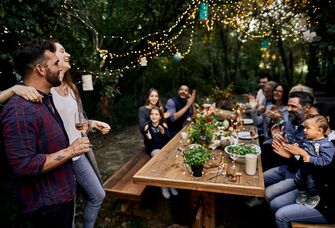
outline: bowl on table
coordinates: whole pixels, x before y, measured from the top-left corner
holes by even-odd
[[[253,144],[247,144],[241,143],[239,144],[227,146],[224,149],[225,153],[226,153],[229,155],[233,153],[237,153],[239,154],[239,158],[236,161],[240,163],[245,163],[245,155],[248,154],[256,154],[257,156],[261,154],[261,150],[260,146]]]

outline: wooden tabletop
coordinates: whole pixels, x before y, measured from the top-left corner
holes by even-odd
[[[178,148],[185,149],[187,145],[181,142],[180,132],[166,144],[157,155],[152,158],[133,176],[134,183],[153,186],[168,187],[172,187],[182,189],[220,193],[250,196],[264,196],[264,184],[262,166],[260,156],[258,159],[258,165],[256,175],[250,176],[245,173],[245,164],[236,162],[237,172],[241,173],[236,182],[233,182],[228,179],[227,175],[218,175],[224,170],[223,166],[229,168],[231,165],[231,160],[227,154],[221,149],[217,149],[213,151],[212,159],[205,165],[203,177],[193,177],[189,168],[184,162],[182,154],[178,150]],[[240,140],[238,142],[251,143],[251,140]],[[246,130],[249,125],[245,125]],[[184,128],[181,132],[186,130]]]

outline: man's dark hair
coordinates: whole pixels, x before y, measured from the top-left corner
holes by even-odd
[[[53,52],[57,51],[54,42],[53,42],[49,40],[39,40],[35,39],[24,43],[17,48],[13,54],[14,65],[17,73],[24,77],[26,73],[33,69],[35,65],[41,61],[44,57],[44,54],[46,50]]]
[[[259,79],[268,78],[269,81],[270,78],[268,73],[262,73],[259,77]]]
[[[314,96],[312,94],[300,91],[295,91],[297,92],[292,92],[289,94],[289,98],[301,98],[298,100],[300,100],[299,102],[302,106],[311,105],[314,103]]]

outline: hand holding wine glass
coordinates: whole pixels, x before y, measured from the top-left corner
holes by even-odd
[[[88,152],[91,145],[88,138],[86,137],[80,137],[82,138],[77,138],[68,148],[70,152],[72,157],[80,156],[82,154]]]

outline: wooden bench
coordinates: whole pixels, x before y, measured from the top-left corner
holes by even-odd
[[[292,227],[293,228],[335,228],[335,224],[309,224],[301,223],[293,222],[291,223]]]
[[[146,185],[134,184],[133,181],[133,176],[138,170],[144,166],[151,157],[144,150],[134,155],[129,161],[128,161],[117,171],[110,177],[104,182],[103,186],[106,193],[106,196],[113,197],[130,200],[135,201],[140,201],[146,188]]]

